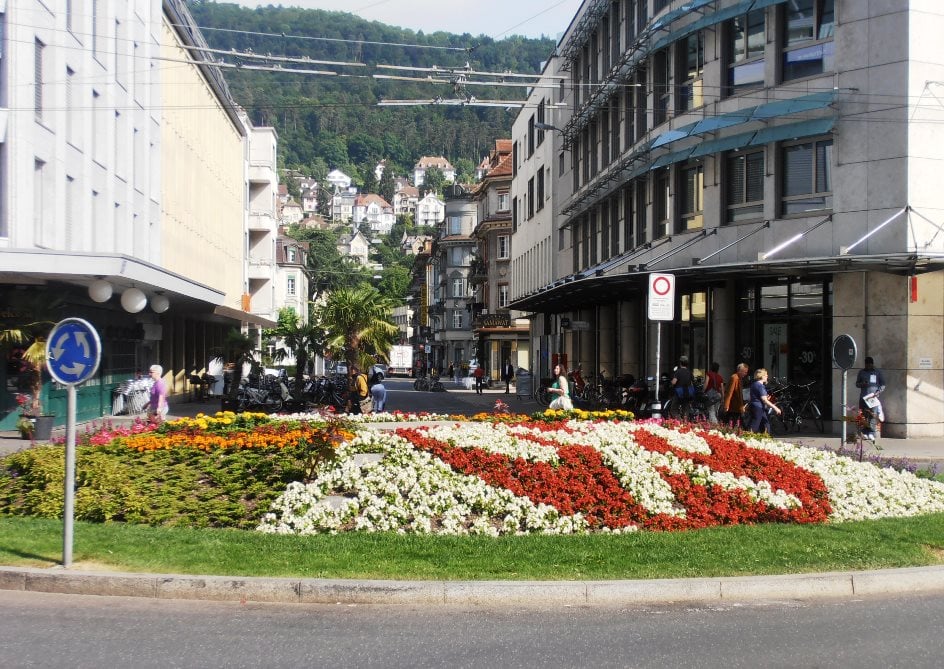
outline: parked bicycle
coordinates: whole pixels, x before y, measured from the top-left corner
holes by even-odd
[[[434,376],[424,376],[417,378],[414,382],[414,390],[422,391],[445,392],[445,388],[439,379],[438,375]]]
[[[820,433],[825,432],[825,422],[822,410],[817,399],[818,394],[815,389],[815,382],[810,382],[803,384],[794,384],[782,379],[773,379],[767,392],[773,396],[773,400],[781,410],[781,415],[771,415],[771,428],[773,432],[786,433],[792,431],[799,432],[811,425]]]

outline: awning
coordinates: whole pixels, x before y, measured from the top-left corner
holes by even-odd
[[[703,141],[694,147],[691,157],[698,157],[711,154],[740,149],[750,144],[757,132],[748,132],[714,140]]]
[[[828,118],[814,119],[797,123],[770,127],[756,132],[749,143],[751,145],[762,145],[771,142],[782,141],[819,135],[828,133],[833,129],[836,118]]]
[[[214,307],[214,315],[222,316],[249,325],[253,324],[258,325],[263,328],[273,329],[278,327],[279,323],[258,315],[221,305]]]

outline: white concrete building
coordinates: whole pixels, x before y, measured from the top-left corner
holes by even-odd
[[[358,195],[355,200],[352,213],[353,222],[358,225],[363,222],[367,222],[372,232],[379,235],[388,234],[397,220],[392,206],[382,197],[376,194],[370,193]]]
[[[445,218],[446,207],[444,202],[432,193],[429,193],[416,203],[414,223],[418,226],[422,226],[437,227]]]
[[[887,376],[885,434],[902,437],[944,435],[944,197],[935,169],[944,153],[942,91],[944,52],[936,44],[944,24],[944,8],[935,3],[903,0],[875,3],[854,0],[584,1],[544,72],[549,88],[536,88],[513,126],[516,149],[514,260],[516,307],[533,313],[532,336],[544,362],[558,354],[586,368],[641,376],[654,373],[660,347],[662,370],[687,354],[697,374],[715,360],[729,373],[740,360],[796,383],[811,382],[834,431],[843,425],[842,375],[831,359],[831,343],[840,334],[850,334],[858,344],[857,368],[869,354]],[[674,320],[662,324],[662,342],[656,342],[657,324],[647,322],[649,279],[654,272],[675,276]]]
[[[451,183],[455,182],[456,170],[448,160],[442,156],[423,156],[418,160],[413,169],[413,184],[418,187],[424,183],[426,171],[431,168],[436,168],[442,171],[445,181]]]

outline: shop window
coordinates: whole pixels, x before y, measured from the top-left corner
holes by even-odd
[[[832,208],[831,164],[833,142],[831,138],[785,146],[783,147],[782,172],[783,215],[802,214],[806,212],[828,210]]]
[[[761,9],[736,17],[729,21],[726,27],[726,54],[728,69],[726,95],[733,95],[743,90],[762,86],[764,82],[765,10]]]
[[[726,162],[726,172],[725,176],[726,188],[727,222],[734,223],[751,220],[760,220],[763,216],[764,184],[765,152],[761,151],[729,155]]]
[[[704,166],[699,163],[684,166],[679,172],[681,229],[686,230],[700,229],[704,227],[703,211],[704,207]]]

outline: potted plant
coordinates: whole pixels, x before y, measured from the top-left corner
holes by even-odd
[[[54,311],[62,303],[58,300],[46,301],[40,304],[33,304],[28,300],[21,305],[13,305],[11,311],[29,315],[29,321],[22,324],[0,326],[0,347],[13,349],[15,353],[12,358],[18,365],[18,387],[22,390],[16,397],[20,412],[16,426],[22,436],[27,428],[26,423],[31,423],[32,427],[30,434],[31,438],[44,441],[49,439],[55,416],[43,414],[42,399],[43,373],[46,367],[46,338],[55,323]]]

